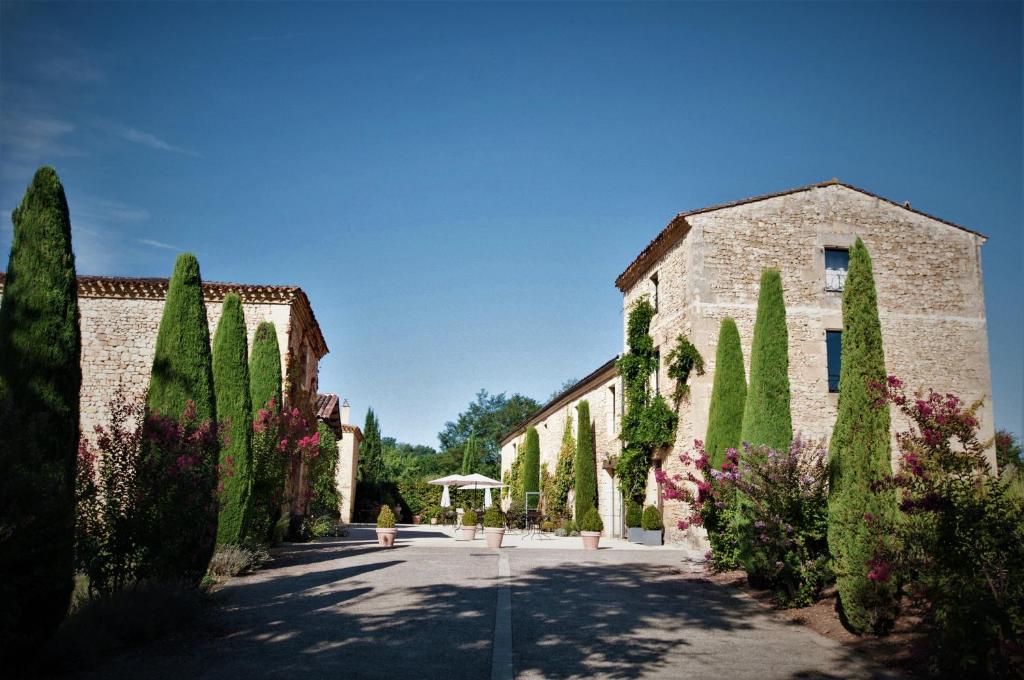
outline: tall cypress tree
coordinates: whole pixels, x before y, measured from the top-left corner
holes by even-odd
[[[480,448],[474,432],[471,432],[464,445],[463,450],[463,459],[461,469],[461,475],[468,475],[473,473],[479,461],[479,454]]]
[[[589,404],[588,400],[581,400],[577,406],[577,440],[576,453],[574,461],[575,481],[575,517],[578,522],[589,509],[597,507],[596,461],[594,445],[593,424],[590,417]]]
[[[571,413],[567,410],[564,425],[563,434],[556,466],[554,486],[555,498],[548,499],[555,514],[561,515],[567,510],[568,492],[575,484],[574,461],[576,453],[576,443],[573,433]]]
[[[359,476],[360,481],[373,482],[383,481],[384,472],[383,448],[380,431],[379,422],[372,408],[368,408],[363,431],[363,440],[360,445]]]
[[[716,468],[724,462],[725,452],[730,448],[740,448],[742,421],[746,398],[747,386],[740,338],[735,321],[730,317],[724,317],[721,322],[716,354],[715,369],[705,447],[711,465]]]
[[[869,561],[877,548],[887,540],[884,530],[897,513],[894,491],[873,487],[874,483],[891,474],[890,424],[889,408],[875,406],[871,383],[883,383],[886,378],[884,353],[870,255],[859,237],[850,252],[849,267],[843,294],[843,326],[838,416],[830,443],[829,546],[835,561],[840,607],[848,626],[856,632],[882,631],[891,625],[896,614],[896,591],[893,583],[868,580]]]
[[[230,470],[231,474],[223,480],[218,522],[217,539],[218,544],[239,544],[244,539],[250,515],[252,483],[252,412],[246,326],[240,298],[236,293],[229,293],[223,301],[222,314],[215,333],[213,344],[213,372],[219,427],[229,432],[229,444],[221,451],[220,462],[222,470]]]
[[[148,474],[137,482],[150,506],[141,514],[149,528],[139,540],[145,556],[142,572],[148,577],[189,579],[197,583],[203,576],[213,552],[216,535],[217,507],[213,497],[217,483],[217,450],[198,452],[200,460],[195,464],[203,466],[201,487],[196,488],[183,476],[168,476],[166,470],[175,466],[177,452],[165,450],[150,441],[149,434],[159,439],[161,428],[150,430],[149,418],[157,416],[175,421],[181,420],[189,402],[194,406],[196,424],[217,420],[209,330],[198,261],[193,254],[178,255],[170,282],[157,337],[147,402],[147,454],[152,460],[145,467]]]
[[[67,201],[60,180],[52,167],[39,168],[13,216],[13,238],[0,310],[0,603],[0,667],[8,658],[29,653],[58,627],[66,612],[72,588],[73,568],[76,452],[79,438],[80,344],[76,276]]]
[[[535,497],[527,497],[526,492],[539,492],[540,476],[540,457],[539,436],[537,431],[533,426],[526,429],[523,457],[522,475],[524,498],[529,503],[536,503]]]
[[[781,276],[777,269],[767,269],[762,272],[750,363],[750,383],[744,407],[741,436],[743,441],[755,446],[768,446],[778,450],[787,450],[792,440],[792,426],[790,408],[790,386],[788,376],[788,334]]]
[[[265,408],[272,397],[278,411],[282,406],[282,385],[281,356],[274,323],[263,321],[257,327],[254,336],[249,368],[251,401],[254,417],[259,410]]]

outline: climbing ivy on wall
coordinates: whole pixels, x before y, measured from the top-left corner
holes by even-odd
[[[642,296],[631,309],[627,327],[628,352],[618,360],[618,366],[624,382],[625,409],[620,436],[624,444],[617,468],[621,490],[627,499],[642,503],[649,469],[654,451],[673,442],[679,417],[661,395],[651,395],[650,376],[659,366],[649,328],[655,311],[647,298]]]
[[[503,492],[503,497],[511,497],[513,501],[523,502],[522,493],[522,464],[523,458],[521,450],[515,457],[512,462],[509,469],[505,471],[502,481],[504,485]]]
[[[677,409],[681,401],[689,397],[690,389],[688,381],[692,371],[699,376],[704,375],[704,359],[697,349],[688,339],[685,335],[679,334],[676,339],[676,344],[667,357],[668,363],[668,376],[676,381],[672,397]]]

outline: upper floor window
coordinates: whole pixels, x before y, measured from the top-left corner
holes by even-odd
[[[826,330],[826,337],[827,364],[828,378],[828,388],[830,393],[835,393],[839,392],[839,387],[841,368],[841,353],[842,331]]]
[[[825,287],[826,291],[832,291],[841,292],[844,286],[849,264],[849,252],[847,249],[833,248],[826,248],[824,252],[825,256]]]
[[[658,310],[659,302],[659,281],[658,274],[656,273],[649,278],[652,284],[652,304],[655,312],[659,311]]]

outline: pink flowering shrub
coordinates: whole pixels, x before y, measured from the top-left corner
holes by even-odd
[[[681,457],[685,465],[693,464],[700,476],[690,472],[686,477],[659,475],[666,497],[690,503],[690,515],[678,525],[684,529],[691,525],[703,525],[708,529],[714,561],[716,544],[732,550],[753,585],[770,589],[776,602],[783,607],[804,606],[818,599],[822,590],[832,579],[827,543],[827,483],[826,454],[823,445],[806,442],[797,436],[788,450],[780,452],[766,447],[745,448],[742,457],[730,449],[720,470],[710,469],[700,441],[696,442],[696,458],[685,453]],[[751,518],[749,523],[740,521],[735,509],[740,501],[749,508],[742,516]],[[710,517],[716,524],[710,525],[706,520]]]
[[[257,542],[268,543],[275,542],[274,530],[282,516],[282,511],[293,501],[294,487],[303,463],[313,462],[319,455],[319,434],[297,408],[280,410],[276,407],[275,400],[271,399],[257,414],[253,422],[253,459],[254,463],[253,514],[250,531],[251,538]]]
[[[1021,668],[1024,634],[1024,512],[1008,490],[1008,482],[994,474],[985,453],[991,443],[978,438],[980,401],[967,406],[957,396],[930,391],[908,395],[900,379],[889,377],[886,384],[874,385],[880,408],[892,403],[912,422],[910,430],[897,434],[900,459],[897,472],[885,483],[898,491],[900,520],[888,530],[898,537],[897,549],[872,557],[869,578],[884,580],[897,578],[905,585],[908,595],[926,610],[934,630],[934,672],[969,677],[1004,677]],[[866,523],[880,520],[865,516]]]
[[[179,420],[145,414],[145,399],[129,399],[120,393],[109,404],[110,424],[94,427],[95,443],[82,436],[79,447],[77,474],[76,560],[79,569],[89,577],[89,587],[96,593],[108,595],[122,591],[143,579],[183,579],[197,581],[204,573],[212,551],[216,528],[218,481],[231,472],[218,467],[218,452],[222,442],[216,427],[209,421],[199,421],[190,402]]]

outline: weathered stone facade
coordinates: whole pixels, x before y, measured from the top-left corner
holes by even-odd
[[[520,452],[527,427],[534,426],[538,431],[540,446],[540,463],[553,475],[556,470],[558,456],[568,416],[574,437],[577,433],[578,413],[576,408],[581,400],[589,401],[591,420],[594,428],[598,487],[598,508],[604,523],[604,535],[619,536],[622,519],[622,500],[612,468],[621,450],[621,442],[618,438],[622,403],[621,383],[614,358],[568,390],[554,398],[529,419],[502,439],[501,468],[502,478]]]
[[[983,397],[982,436],[993,435],[992,398],[980,253],[985,236],[835,181],[797,190],[678,215],[615,282],[624,294],[624,324],[632,305],[643,295],[653,296],[656,276],[658,305],[650,332],[661,353],[660,391],[667,396],[672,388],[664,359],[679,333],[687,335],[705,358],[706,375],[691,377],[691,399],[682,404],[675,447],[663,459],[667,473],[681,472],[677,454],[706,434],[719,323],[725,315],[736,319],[748,371],[761,270],[774,266],[781,271],[786,305],[794,431],[815,439],[828,439],[836,417],[838,395],[828,391],[825,331],[842,329],[841,293],[825,290],[824,248],[848,248],[859,235],[871,254],[888,372],[900,376],[910,387],[955,392],[968,401]],[[701,533],[684,534],[675,527],[685,508],[669,502],[664,509],[668,540],[702,543]],[[907,425],[894,411],[894,433]],[[651,484],[649,499],[659,496]]]
[[[148,388],[158,331],[168,285],[168,279],[79,276],[78,287],[82,349],[81,355],[82,381],[80,396],[82,433],[91,437],[95,425],[106,425],[109,421],[109,403],[120,390],[128,397],[141,396]],[[263,321],[274,322],[282,355],[282,374],[285,378],[285,404],[298,408],[314,423],[319,360],[329,351],[305,294],[299,287],[263,286],[206,282],[203,287],[211,339],[221,314],[222,301],[228,292],[236,292],[242,298],[250,348],[256,327]],[[0,298],[3,292],[4,275],[0,272]]]

